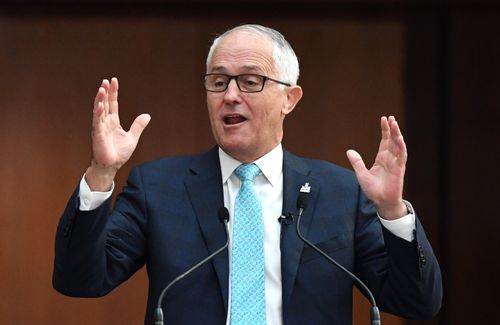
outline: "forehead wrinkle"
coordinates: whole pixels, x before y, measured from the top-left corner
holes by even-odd
[[[238,73],[243,72],[248,73],[246,72],[262,73],[263,71],[264,70],[255,65],[246,65],[244,66],[243,66],[238,69]],[[216,66],[214,66],[211,70],[212,73],[225,73],[228,71],[227,70],[224,66],[220,65]]]
[[[248,71],[269,73],[274,71],[274,66],[272,56],[259,52],[254,49],[245,49],[223,48],[221,44],[220,47],[216,50],[212,59],[212,66],[210,71],[227,71],[234,67],[238,71]]]

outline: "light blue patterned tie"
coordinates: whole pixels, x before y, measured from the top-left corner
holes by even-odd
[[[266,325],[265,292],[264,261],[262,208],[261,203],[253,187],[253,180],[260,172],[259,167],[254,164],[242,164],[234,171],[241,181],[241,187],[237,195],[234,210],[234,217],[232,251],[231,282],[231,325]]]

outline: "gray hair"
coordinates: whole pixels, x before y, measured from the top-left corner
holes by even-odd
[[[299,65],[297,57],[291,46],[281,33],[271,28],[259,25],[251,24],[246,24],[235,27],[225,32],[221,35],[215,38],[211,46],[207,57],[206,64],[207,71],[213,55],[214,50],[216,49],[221,39],[236,31],[244,31],[261,36],[265,37],[270,40],[273,46],[273,60],[280,79],[285,82],[289,83],[292,85],[296,85],[299,77]]]

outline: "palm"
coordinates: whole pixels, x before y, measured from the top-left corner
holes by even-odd
[[[385,116],[381,120],[382,137],[374,164],[370,169],[367,169],[360,155],[353,150],[349,150],[347,154],[355,172],[361,187],[366,196],[381,210],[389,209],[401,206],[405,168],[407,158],[406,145],[395,118],[391,116],[388,120]]]

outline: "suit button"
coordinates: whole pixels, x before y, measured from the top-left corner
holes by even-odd
[[[421,269],[424,265],[425,267],[426,261],[425,255],[424,253],[421,246],[419,244],[418,248],[419,260],[420,264],[419,262]]]

